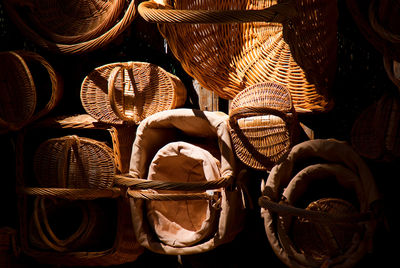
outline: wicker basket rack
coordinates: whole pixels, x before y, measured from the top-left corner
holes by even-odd
[[[81,90],[81,101],[84,108],[91,116],[104,123],[117,124],[128,123],[137,124],[145,118],[150,115],[160,111],[172,109],[183,106],[186,100],[186,89],[184,85],[178,77],[153,64],[144,62],[124,62],[108,64],[98,67],[85,77],[82,83]]]
[[[238,158],[247,165],[253,168],[263,170],[269,170],[276,164],[284,159],[297,139],[296,134],[297,120],[295,110],[293,106],[290,93],[287,88],[280,84],[268,82],[253,85],[238,93],[232,101],[229,116],[229,126],[235,152]]]
[[[233,99],[236,94],[247,87],[260,82],[271,81],[285,85],[291,91],[294,106],[299,113],[319,112],[329,110],[333,104],[330,94],[330,90],[335,74],[337,41],[336,36],[336,28],[337,10],[336,1],[295,0],[283,1],[227,1],[199,1],[182,0],[174,2],[172,7],[168,1],[147,1],[140,4],[138,9],[139,13],[146,21],[158,23],[160,32],[166,39],[171,50],[182,65],[185,71],[199,82],[204,88],[214,91],[222,98]]]
[[[0,53],[0,88],[1,92],[0,105],[0,133],[17,130],[47,114],[57,105],[62,95],[63,85],[61,78],[55,71],[48,61],[38,54],[34,52],[22,51],[6,51]],[[42,67],[46,70],[46,74],[51,83],[50,95],[46,91],[46,86],[38,81],[38,72],[34,72]],[[44,98],[49,96],[49,99],[45,106],[41,107],[37,102],[38,98]]]
[[[24,35],[40,46],[55,53],[70,54],[78,54],[88,52],[99,48],[109,43],[113,40],[127,28],[136,16],[136,5],[135,1],[114,0],[110,1],[85,1],[81,0],[65,1],[46,0],[22,1],[6,0],[4,2],[7,13]]]

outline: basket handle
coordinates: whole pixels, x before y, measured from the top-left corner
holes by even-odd
[[[158,23],[198,23],[219,24],[234,23],[257,22],[276,22],[281,23],[296,15],[297,12],[293,0],[287,0],[262,10],[180,10],[172,9],[172,6],[159,4],[154,1],[148,1],[140,3],[138,7],[138,12],[147,22]]]
[[[368,11],[369,19],[371,26],[379,36],[387,41],[392,43],[399,44],[400,42],[400,35],[391,32],[380,24],[375,12],[377,8],[376,0],[371,0]]]
[[[238,120],[245,117],[253,116],[257,116],[265,114],[269,114],[277,116],[283,119],[287,126],[290,126],[289,122],[294,120],[294,113],[292,112],[286,113],[282,111],[275,109],[264,107],[240,107],[235,109],[230,113],[229,118],[229,124],[231,128],[235,131],[238,137],[246,148],[247,148],[254,158],[267,168],[270,168],[276,164],[275,162],[270,160],[264,155],[257,150],[249,141],[246,137],[241,129],[238,124]],[[288,152],[282,156],[282,159],[285,158]],[[292,141],[289,142],[292,143]]]
[[[359,222],[363,222],[373,220],[375,217],[373,213],[371,212],[357,213],[348,215],[340,216],[334,215],[324,212],[315,211],[304,209],[298,208],[285,204],[284,201],[276,202],[272,201],[270,197],[263,195],[258,200],[260,206],[272,212],[282,215],[296,216],[302,218],[315,222],[324,223],[338,223]]]
[[[28,51],[19,50],[14,52],[12,52],[19,55],[25,60],[31,61],[35,61],[41,64],[46,70],[48,72],[51,83],[51,95],[49,100],[45,106],[39,111],[33,115],[27,123],[27,124],[32,122],[38,119],[46,114],[50,111],[57,105],[60,100],[62,96],[63,90],[63,85],[61,77],[54,69],[47,60],[46,60],[40,55],[36,53]]]
[[[19,194],[44,197],[53,198],[57,198],[71,200],[92,200],[100,198],[117,198],[121,196],[121,192],[120,188],[114,187],[115,188],[99,189],[87,189],[55,188],[28,187],[18,188],[17,193]]]
[[[6,7],[9,14],[19,28],[32,40],[37,44],[47,49],[57,53],[70,54],[79,54],[91,51],[96,50],[99,46],[107,44],[115,38],[128,27],[133,20],[136,16],[136,5],[135,0],[131,0],[123,17],[112,28],[101,35],[93,39],[87,41],[74,44],[63,44],[55,43],[44,38],[38,34],[28,25],[25,22],[14,8],[15,0],[4,0],[4,6]]]
[[[397,78],[394,72],[393,63],[393,61],[386,53],[383,57],[383,61],[385,70],[390,80],[397,86],[399,92],[400,94],[400,78]]]
[[[129,122],[136,123],[132,116],[127,116],[125,112],[127,110],[124,108],[130,108],[132,114],[133,112],[133,107],[127,103],[123,103],[123,112],[117,106],[115,95],[115,81],[117,76],[120,71],[124,72],[126,70],[129,76],[130,81],[123,81],[123,98],[127,94],[134,98],[137,96],[138,92],[136,85],[135,80],[133,73],[133,69],[131,65],[127,63],[124,63],[119,66],[115,67],[110,73],[108,80],[108,96],[110,105],[113,111],[118,117],[124,121]],[[126,89],[130,85],[128,84],[132,85],[133,91],[128,93]],[[126,76],[122,75],[123,79]]]

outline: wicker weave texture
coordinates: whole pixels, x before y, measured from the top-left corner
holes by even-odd
[[[42,143],[36,151],[34,158],[34,171],[37,179],[42,187],[69,188],[87,188],[98,189],[107,188],[112,186],[116,168],[114,162],[113,150],[103,143],[96,140],[73,135],[50,139]]]
[[[6,0],[5,5],[6,10],[11,18],[24,35],[40,46],[55,53],[70,54],[80,54],[95,50],[109,43],[124,31],[132,22],[136,16],[136,6],[135,1],[114,0],[110,1],[99,0],[95,1],[74,0],[70,1],[43,0],[29,1],[30,2]]]
[[[275,1],[198,1],[183,0],[174,2],[173,10],[178,13],[162,13],[171,6],[165,5],[159,5],[152,1],[143,3],[139,7],[140,14],[149,21],[164,23],[159,25],[159,30],[168,41],[169,47],[188,74],[195,78],[203,87],[216,92],[222,98],[231,99],[239,92],[247,87],[260,82],[272,81],[286,85],[292,94],[293,102],[297,111],[302,112],[323,111],[331,108],[329,92],[334,76],[336,63],[336,20],[337,12],[336,1],[317,1],[311,0],[283,1],[278,8]],[[254,13],[239,15],[235,13],[221,14],[215,11],[221,12],[242,10],[253,11],[266,9],[266,15],[257,13],[254,18],[247,18]],[[200,10],[212,11],[216,14],[206,14],[206,20],[202,17],[204,13],[194,16],[188,11],[198,11]],[[237,22],[250,21],[245,23],[226,23],[221,17],[228,16],[228,22],[237,21]],[[274,8],[274,13],[269,12],[267,8]],[[290,14],[290,9],[295,10],[294,15]],[[151,18],[146,17],[151,12]],[[202,23],[189,23],[199,21]]]
[[[114,63],[101,66],[92,71],[84,80],[81,87],[81,101],[84,108],[89,114],[101,122],[115,124],[130,123],[137,124],[145,118],[157,112],[176,108],[182,106],[186,100],[186,89],[184,85],[178,77],[153,64],[144,62],[125,62],[123,63]]]
[[[231,105],[229,126],[235,152],[239,159],[247,165],[253,168],[263,170],[267,170],[280,161],[287,155],[293,143],[294,126],[295,122],[295,111],[291,99],[290,93],[287,88],[279,84],[271,82],[266,82],[253,85],[240,92],[233,100]]]

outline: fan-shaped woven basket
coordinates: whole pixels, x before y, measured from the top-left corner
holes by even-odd
[[[110,1],[99,0],[95,1],[74,0],[70,1],[44,0],[24,1],[4,0],[6,9],[10,17],[21,31],[24,34],[34,42],[43,47],[53,52],[58,53],[73,54],[82,53],[94,50],[108,44],[126,29],[134,19],[136,15],[136,8],[135,1],[114,0]]]
[[[34,170],[35,176],[41,186],[51,188],[83,188],[102,189],[112,187],[116,170],[113,152],[106,144],[96,140],[73,135],[50,139],[42,143],[35,152],[34,161]]]
[[[399,62],[400,60],[400,20],[398,15],[400,11],[400,1],[380,0],[381,1],[372,0],[347,0],[347,4],[349,11],[364,37],[379,51],[383,54]]]
[[[98,67],[85,77],[82,83],[81,90],[81,101],[84,108],[90,115],[101,122],[115,124],[130,123],[137,124],[149,115],[165,110],[173,109],[182,106],[186,100],[186,89],[184,85],[178,77],[166,71],[162,68],[154,64],[143,62],[125,62],[108,64]]]
[[[159,30],[167,40],[170,49],[181,63],[185,71],[194,78],[206,89],[215,91],[222,98],[231,99],[239,92],[247,87],[260,82],[271,81],[285,85],[291,92],[294,106],[298,112],[320,112],[330,109],[332,104],[329,91],[334,78],[336,62],[336,34],[337,2],[328,0],[302,0],[276,1],[267,0],[259,1],[242,0],[238,1],[216,1],[206,0],[200,1],[180,0],[169,6],[166,1],[149,1],[141,3],[138,9],[141,16],[148,21],[159,23]]]
[[[139,124],[135,141],[133,145],[129,175],[117,176],[117,184],[129,187],[127,193],[131,198],[132,220],[137,238],[141,245],[156,253],[175,255],[195,254],[211,250],[219,245],[231,241],[243,227],[244,214],[240,192],[232,184],[236,174],[234,158],[227,126],[227,115],[222,113],[208,112],[183,108],[160,112],[148,117]]]
[[[265,82],[256,84],[247,88],[236,95],[231,104],[229,116],[229,126],[235,152],[239,159],[247,165],[253,168],[263,170],[269,170],[276,164],[283,160],[287,155],[296,139],[295,129],[297,124],[296,113],[292,103],[291,95],[287,88],[283,85],[271,82]]]
[[[259,199],[267,237],[275,253],[287,267],[320,267],[328,264],[332,267],[353,267],[367,252],[376,227],[374,216],[374,206],[381,198],[371,173],[366,165],[357,153],[347,143],[331,139],[318,139],[302,142],[293,147],[286,160],[272,168],[266,183],[262,187],[262,195]]]
[[[42,57],[37,53],[25,51],[5,51],[0,53],[0,92],[1,96],[0,101],[0,133],[10,131],[17,130],[50,112],[57,104],[61,97],[62,93],[62,83],[61,79],[50,64]],[[37,103],[37,99],[46,96],[45,87],[40,82],[37,76],[33,75],[32,71],[39,66],[30,65],[33,63],[38,63],[46,69],[51,83],[51,93],[48,103],[43,107],[38,107]]]

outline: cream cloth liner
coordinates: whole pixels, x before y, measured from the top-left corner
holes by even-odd
[[[215,225],[217,222],[215,210],[207,200],[186,200],[184,201],[150,201],[146,202],[147,215],[149,223],[161,241],[166,244],[171,246],[180,247],[190,246],[200,241],[208,236],[215,231]],[[210,181],[220,177],[219,169],[220,167],[219,161],[215,158],[207,151],[199,147],[186,142],[173,142],[166,145],[159,150],[152,161],[149,169],[148,180],[170,181],[183,182]]]
[[[193,137],[211,139],[216,140],[221,154],[220,165],[220,175],[223,177],[236,176],[235,163],[229,132],[227,125],[228,115],[220,112],[210,112],[193,109],[181,108],[177,109],[160,112],[150,116],[141,122],[137,128],[136,137],[133,145],[129,173],[135,178],[147,178],[148,170],[152,160],[160,148],[171,142],[180,141],[183,133],[188,136]],[[218,225],[214,233],[208,239],[204,239],[200,242],[194,245],[185,247],[176,247],[165,244],[156,236],[144,215],[146,215],[145,201],[140,199],[130,199],[132,213],[132,217],[135,234],[140,244],[154,252],[165,254],[178,255],[201,253],[212,249],[221,244],[231,241],[243,228],[245,211],[242,206],[242,197],[240,191],[236,189],[222,189],[221,194],[221,208],[217,210],[218,216]]]
[[[279,201],[282,195],[280,189],[287,187],[283,193],[290,203],[294,202],[305,188],[308,182],[306,180],[307,174],[312,174],[311,178],[315,179],[314,175],[318,173],[313,169],[320,169],[321,172],[327,172],[333,174],[341,185],[347,188],[354,188],[360,203],[360,212],[366,212],[370,209],[370,205],[377,200],[381,198],[372,175],[368,167],[361,158],[347,143],[333,139],[316,139],[301,143],[293,147],[286,160],[272,169],[265,185],[262,185],[262,191],[268,195],[272,200]],[[263,219],[267,236],[272,248],[277,256],[289,267],[309,267],[309,260],[300,259],[299,255],[295,256],[286,250],[282,245],[277,234],[276,223],[276,215],[272,214],[267,210],[262,207],[261,212]],[[375,225],[368,221],[365,225],[366,231],[364,236],[359,243],[358,248],[341,263],[336,267],[352,267],[366,253],[369,242],[374,232]],[[316,157],[321,158],[328,163],[321,165],[317,164],[313,166],[307,167],[298,173],[293,175],[294,164],[299,161],[314,158]],[[300,193],[295,193],[298,189]]]

